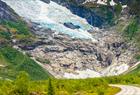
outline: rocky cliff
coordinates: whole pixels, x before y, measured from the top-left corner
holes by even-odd
[[[5,4],[7,3],[5,3],[0,0],[0,19],[4,19],[9,20],[16,21],[20,18],[19,17],[10,7]]]

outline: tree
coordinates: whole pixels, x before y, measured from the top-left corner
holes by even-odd
[[[132,23],[129,24],[125,31],[130,39],[131,41],[132,39],[137,31],[138,31],[138,23],[136,19],[135,18],[132,22]]]
[[[48,95],[55,95],[55,94],[52,84],[52,80],[50,78],[48,81]]]

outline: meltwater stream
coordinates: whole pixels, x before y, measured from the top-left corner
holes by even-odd
[[[44,2],[40,0],[1,0],[9,5],[18,15],[19,15],[25,19],[39,24],[39,27],[44,28],[48,28],[54,31],[58,31],[57,32],[66,34],[72,37],[73,38],[88,39],[92,39],[90,40],[96,41],[88,31],[89,29],[90,31],[93,27],[89,24],[88,23],[85,19],[73,14],[71,11],[64,7],[52,1],[49,4]],[[78,29],[73,29],[69,28],[64,25],[65,23],[69,23],[76,26],[80,26],[79,27]]]

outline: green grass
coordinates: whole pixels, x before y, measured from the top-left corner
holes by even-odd
[[[0,59],[0,65],[6,65],[7,63],[4,57],[0,51],[0,57],[1,61]]]
[[[28,78],[26,73],[22,73],[15,79],[17,80],[10,81],[4,80],[0,80],[0,95],[30,95],[32,93],[37,93],[37,95],[113,95],[120,91],[120,89],[115,87],[112,87],[108,86],[107,82],[103,79],[98,78],[92,79],[82,79],[74,80],[70,79],[72,80],[62,79],[51,79],[43,81],[32,81],[28,80],[31,78]],[[27,94],[22,94],[25,93]]]
[[[136,69],[135,69],[130,72],[128,72],[128,76],[130,73],[132,75],[136,75],[140,76],[140,64],[139,64]]]
[[[73,80],[65,80],[67,79],[61,80],[54,79],[51,81],[52,85],[52,89],[55,94],[53,95],[113,95],[121,90],[118,88],[108,86],[108,85],[105,81],[101,79],[96,79],[96,78],[94,79],[85,79],[81,80],[83,79]],[[35,82],[31,84],[30,91],[44,93],[46,93],[44,94],[48,93],[48,81],[42,81],[40,82]],[[37,87],[38,88],[33,88],[33,87]],[[40,88],[41,86],[42,88],[42,89]]]
[[[20,41],[20,44],[27,44],[32,39],[33,35],[31,33],[29,28],[25,22],[21,20],[16,21],[16,22],[5,20],[0,20],[0,42],[4,43],[0,45],[0,77],[14,79],[19,71],[25,71],[30,75],[31,79],[39,80],[42,79],[46,79],[50,76],[48,74],[42,67],[32,60],[26,55],[24,55],[18,51],[12,48],[12,39],[17,39],[15,40]],[[24,41],[25,39],[26,41],[26,42]],[[22,43],[21,41],[22,39]]]
[[[0,76],[2,77],[15,78],[15,77],[19,71],[25,71],[30,75],[31,79],[40,80],[40,79],[44,80],[42,79],[47,79],[49,76],[47,72],[39,65],[33,61],[33,60],[28,57],[29,56],[24,55],[18,51],[10,47],[4,47],[0,48],[0,56],[1,64],[3,64],[7,67],[0,68]]]
[[[140,80],[139,82],[140,78],[140,65],[137,65],[139,66],[135,69],[125,74],[124,74],[117,76],[107,77],[103,78],[107,81],[108,81],[109,84],[128,84],[126,85],[135,84],[139,84],[140,86]]]

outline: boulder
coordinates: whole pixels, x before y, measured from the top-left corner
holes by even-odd
[[[65,26],[72,29],[79,29],[81,27],[77,25],[72,24],[74,23],[67,22],[69,23],[64,23],[64,27]]]
[[[108,66],[112,64],[113,56],[112,54],[108,54],[105,61],[107,63],[106,66]]]
[[[50,0],[41,0],[46,3],[50,3]]]
[[[96,53],[97,60],[99,61],[103,61],[103,59],[101,53]]]

